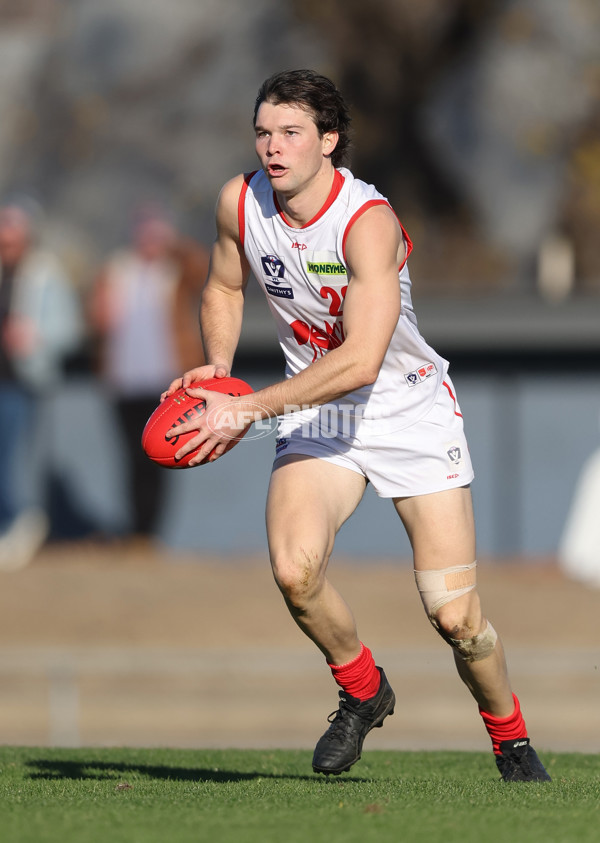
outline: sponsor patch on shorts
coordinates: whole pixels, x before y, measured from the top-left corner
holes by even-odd
[[[276,454],[278,454],[287,448],[287,447],[289,443],[287,439],[285,438],[281,438],[276,440]]]
[[[417,369],[404,375],[407,383],[409,387],[413,387],[426,380],[437,373],[436,365],[432,362],[428,362],[423,364]]]

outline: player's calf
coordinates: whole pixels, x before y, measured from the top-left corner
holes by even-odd
[[[498,637],[492,625],[482,616],[477,595],[466,601],[458,599],[474,591],[476,562],[470,565],[423,572],[415,571],[416,582],[429,620],[437,631],[451,646],[464,664],[464,670],[458,669],[464,682],[467,673],[471,682],[476,685],[477,663],[489,658],[496,649]],[[513,695],[514,708],[512,713],[505,717],[498,717],[486,711],[480,706],[479,710],[491,740],[497,766],[504,781],[550,781],[550,777],[530,743],[517,696]]]

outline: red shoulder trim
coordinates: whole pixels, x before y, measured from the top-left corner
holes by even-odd
[[[342,252],[345,260],[345,248],[347,237],[353,224],[371,207],[379,205],[385,205],[390,208],[398,220],[405,242],[406,251],[405,258],[399,268],[400,271],[406,262],[413,248],[412,242],[407,232],[390,205],[386,200],[381,199],[370,200],[360,207],[350,219],[347,225],[343,236],[342,245]]]
[[[404,227],[399,219],[398,221],[402,231],[405,242],[405,248],[406,252],[404,261],[402,263],[399,268],[400,271],[403,268],[407,261],[409,256],[413,249],[413,243]]]
[[[238,219],[239,237],[242,248],[244,247],[245,231],[245,199],[249,184],[254,175],[259,171],[256,170],[249,173],[244,173],[244,182],[240,191],[240,195],[238,201]]]

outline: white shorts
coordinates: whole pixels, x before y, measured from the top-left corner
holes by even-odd
[[[436,492],[467,485],[473,480],[474,474],[463,427],[463,420],[451,380],[446,376],[435,403],[422,419],[411,426],[394,430],[394,419],[362,419],[356,424],[338,424],[334,431],[330,416],[323,412],[326,408],[317,408],[281,417],[279,421],[275,463],[289,455],[311,456],[349,469],[364,476],[382,498],[408,497]],[[340,436],[339,429],[345,427]]]

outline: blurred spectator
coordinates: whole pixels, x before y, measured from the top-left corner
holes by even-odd
[[[43,507],[43,492],[38,461],[43,458],[44,441],[39,439],[43,432],[35,427],[40,415],[41,399],[55,389],[63,374],[63,364],[67,355],[75,350],[81,338],[81,318],[76,294],[57,257],[41,248],[37,241],[35,204],[24,201],[0,207],[0,438],[2,445],[0,452],[0,570],[15,570],[27,564],[45,540],[49,530],[49,521]]]
[[[131,244],[109,256],[93,288],[90,305],[90,318],[100,344],[100,371],[112,397],[123,434],[128,463],[128,489],[131,506],[131,536],[146,540],[156,533],[166,492],[167,473],[148,459],[141,449],[141,435],[146,421],[158,403],[161,393],[175,376],[189,366],[189,361],[203,361],[198,322],[198,310],[201,288],[206,275],[208,260],[204,250],[192,241],[180,237],[165,216],[154,209],[141,212],[134,227]]]

